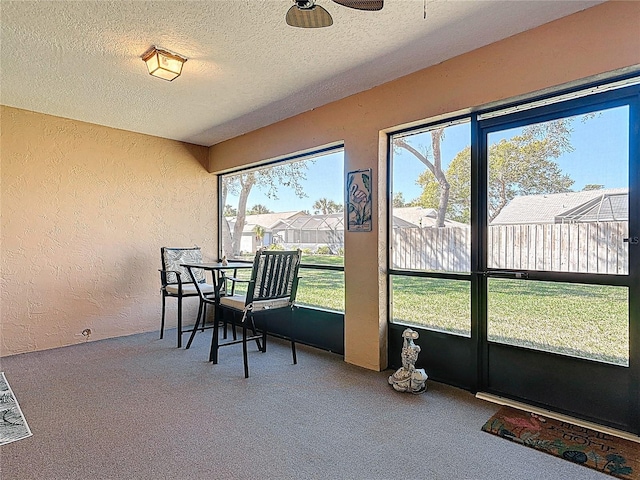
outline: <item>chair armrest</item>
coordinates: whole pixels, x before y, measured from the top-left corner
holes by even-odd
[[[181,273],[181,272],[174,270],[167,270],[159,269],[159,272],[162,274],[171,273],[175,273],[179,276]]]
[[[231,280],[232,283],[230,291],[231,296],[233,296],[235,292],[235,287],[236,283],[250,283],[250,280],[237,278],[237,277],[226,276],[223,278]]]
[[[225,278],[230,280],[235,283],[236,282],[244,283],[248,283],[251,281],[248,279],[241,279],[234,277],[229,276],[225,276]]]
[[[168,283],[166,279],[167,273],[174,273],[176,274],[177,284],[178,284],[180,289],[182,288],[181,272],[174,270],[167,270],[159,269],[160,275],[161,273],[161,278],[162,288],[167,287]]]

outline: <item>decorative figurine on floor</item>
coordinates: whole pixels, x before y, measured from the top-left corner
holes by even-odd
[[[420,334],[408,328],[403,331],[402,363],[402,367],[389,377],[388,382],[396,391],[417,394],[423,393],[426,389],[426,382],[428,377],[424,369],[416,369],[415,366],[420,350],[420,346],[414,344],[414,340],[418,338]]]

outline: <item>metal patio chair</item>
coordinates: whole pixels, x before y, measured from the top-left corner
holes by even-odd
[[[301,254],[301,250],[287,251],[266,250],[262,249],[256,253],[251,274],[250,280],[241,280],[231,277],[226,278],[233,283],[244,282],[248,283],[245,295],[232,295],[220,297],[215,313],[210,359],[214,364],[218,364],[218,351],[220,347],[242,343],[245,379],[249,377],[247,347],[248,342],[255,340],[259,350],[265,353],[269,321],[284,317],[289,323],[289,340],[291,345],[293,364],[297,364],[295,341],[293,333],[293,310],[297,289]],[[242,338],[220,343],[218,337],[219,316],[226,310],[241,316]],[[258,315],[262,321],[260,325],[261,333],[257,332],[255,320]]]
[[[183,330],[182,315],[182,304],[183,298],[200,296],[192,278],[189,274],[187,268],[180,266],[185,263],[202,263],[202,255],[200,247],[179,248],[161,247],[161,253],[162,269],[160,269],[162,301],[162,316],[160,334],[161,340],[164,334],[166,297],[177,298],[178,305],[177,318],[177,345],[179,349],[182,345],[182,334],[190,332],[194,329]],[[200,269],[192,269],[195,279],[204,295],[210,295],[214,293],[213,285],[206,283],[204,271]],[[204,304],[200,301],[197,320],[204,314],[203,308]]]

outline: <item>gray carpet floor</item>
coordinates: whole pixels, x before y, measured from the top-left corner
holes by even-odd
[[[264,355],[250,346],[250,379],[243,379],[241,346],[222,348],[218,366],[207,362],[211,330],[197,335],[191,350],[175,349],[175,330],[170,330],[162,341],[153,333],[89,342],[75,346],[2,358],[0,362],[33,433],[32,437],[0,447],[0,475],[3,480],[36,479],[414,479],[606,479],[612,477],[482,432],[480,428],[499,406],[476,399],[471,393],[431,381],[425,394],[416,396],[394,392],[386,381],[392,371],[374,372],[347,364],[338,355],[299,345],[298,365],[292,365],[289,344],[273,339]]]

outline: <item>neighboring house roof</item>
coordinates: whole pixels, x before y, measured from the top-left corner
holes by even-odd
[[[299,215],[304,215],[304,213],[300,211],[290,211],[288,212],[281,212],[264,214],[248,215],[245,218],[245,224],[243,229],[243,233],[252,233],[254,228],[258,225],[262,227],[267,231],[271,231],[273,226],[281,220],[294,218]],[[227,220],[231,229],[233,229],[236,221],[236,217],[227,217]]]
[[[535,224],[607,221],[619,221],[628,220],[628,188],[617,188],[615,189],[607,189],[540,195],[521,196],[516,197],[507,204],[493,221],[491,225],[508,224]]]
[[[245,220],[245,225],[243,229],[243,234],[252,234],[256,225],[262,226],[266,232],[276,232],[282,230],[301,230],[305,231],[316,230],[325,230],[336,231],[345,229],[344,218],[344,212],[329,214],[320,214],[312,215],[299,211],[284,212],[254,215],[246,215]],[[394,228],[403,227],[436,227],[437,212],[434,208],[412,207],[393,208],[393,224]],[[446,226],[467,226],[463,223],[446,220]],[[226,217],[231,230],[235,226],[236,217]]]
[[[393,228],[414,228],[418,227],[418,225],[409,221],[403,219],[399,217],[394,215],[393,218]]]
[[[437,227],[437,213],[436,209],[419,207],[393,207],[394,227],[418,226],[419,227]],[[466,226],[463,223],[449,220],[445,220],[445,225],[450,227],[457,226]]]
[[[344,229],[344,212],[339,212],[341,213],[312,215],[304,214],[279,220],[277,223],[272,226],[272,230],[285,230],[289,229],[294,230],[330,230],[332,231]]]

